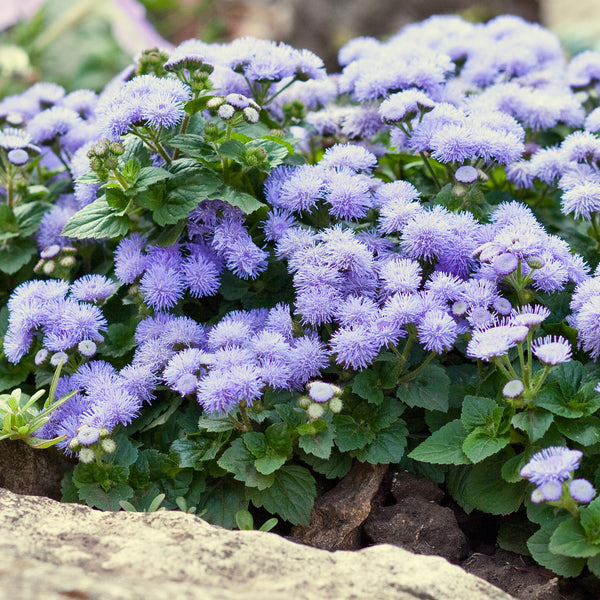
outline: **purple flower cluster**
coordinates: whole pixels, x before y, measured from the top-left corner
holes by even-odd
[[[4,338],[4,352],[10,362],[17,363],[28,353],[37,339],[45,350],[54,353],[69,353],[82,341],[102,342],[103,338],[102,333],[107,329],[107,322],[99,308],[93,304],[78,300],[77,296],[83,287],[81,282],[69,286],[68,282],[59,280],[35,280],[23,283],[14,290],[8,302],[8,308],[10,312],[8,329]],[[111,285],[106,281],[106,287]]]

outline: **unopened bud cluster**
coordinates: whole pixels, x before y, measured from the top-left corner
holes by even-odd
[[[62,247],[56,244],[54,244],[43,249],[40,253],[40,259],[33,269],[35,273],[53,277],[59,279],[68,279],[71,269],[76,263],[75,255],[77,251],[76,248],[69,246]]]
[[[87,154],[90,161],[90,167],[98,176],[102,180],[107,179],[110,171],[118,168],[118,157],[124,153],[124,145],[120,142],[111,142],[107,139],[102,139],[94,144]]]
[[[238,93],[232,93],[225,96],[216,96],[210,99],[207,104],[207,108],[222,119],[226,121],[231,121],[238,122],[242,119],[249,123],[257,123],[259,119],[260,107],[254,100]]]
[[[341,396],[343,392],[342,388],[335,385],[320,381],[312,381],[306,385],[308,394],[299,398],[298,403],[299,407],[306,411],[307,415],[311,421],[318,420],[325,414],[325,410],[328,409],[335,414],[340,413],[343,407]]]
[[[103,453],[110,454],[114,452],[116,448],[116,443],[110,437],[110,431],[104,427],[96,427],[85,424],[76,429],[76,436],[71,439],[68,445],[69,450],[77,453],[80,461],[86,464],[92,462]]]

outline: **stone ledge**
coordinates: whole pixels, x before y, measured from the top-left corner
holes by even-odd
[[[274,534],[251,531],[230,531],[212,526],[196,516],[177,512],[138,513],[97,511],[80,505],[65,504],[43,497],[21,496],[0,488],[0,553],[3,558],[0,568],[0,597],[15,600],[29,600],[42,597],[46,600],[163,600],[170,597],[179,600],[311,600],[325,598],[336,600],[457,600],[511,600],[511,596],[438,557],[418,556],[391,545],[378,545],[355,552],[341,551],[329,552],[296,544]]]

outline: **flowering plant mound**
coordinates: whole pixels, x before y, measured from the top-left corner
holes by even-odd
[[[307,524],[318,489],[348,473],[353,461],[397,465],[442,483],[461,508],[511,516],[497,538],[503,548],[527,548],[536,561],[563,576],[577,576],[585,567],[600,577],[600,394],[600,276],[595,268],[600,256],[600,53],[585,52],[567,61],[555,36],[539,26],[508,15],[477,26],[455,17],[436,17],[405,28],[386,42],[357,37],[340,50],[341,73],[329,76],[317,55],[282,44],[247,38],[219,45],[189,39],[171,52],[149,50],[98,94],[43,83],[0,101],[0,159],[4,201],[0,206],[0,268],[7,274],[2,322],[3,350],[1,386],[43,387],[62,364],[54,392],[64,400],[35,432],[80,461],[63,483],[64,499],[106,509],[180,508],[227,527],[251,527],[258,509],[291,524]]]

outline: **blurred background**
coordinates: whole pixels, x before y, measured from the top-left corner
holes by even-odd
[[[330,72],[337,71],[336,53],[345,42],[359,35],[383,38],[396,32],[405,24],[424,19],[433,14],[456,13],[469,20],[483,22],[501,14],[514,14],[543,24],[559,34],[568,53],[575,53],[587,48],[600,48],[600,2],[596,0],[450,0],[356,0],[3,0],[0,15],[0,96],[19,92],[40,79],[54,81],[70,90],[78,88],[101,89],[107,81],[130,62],[133,55],[145,48],[157,46],[168,48],[194,36],[208,42],[226,42],[246,35],[286,42],[298,48],[308,48],[323,58]]]

